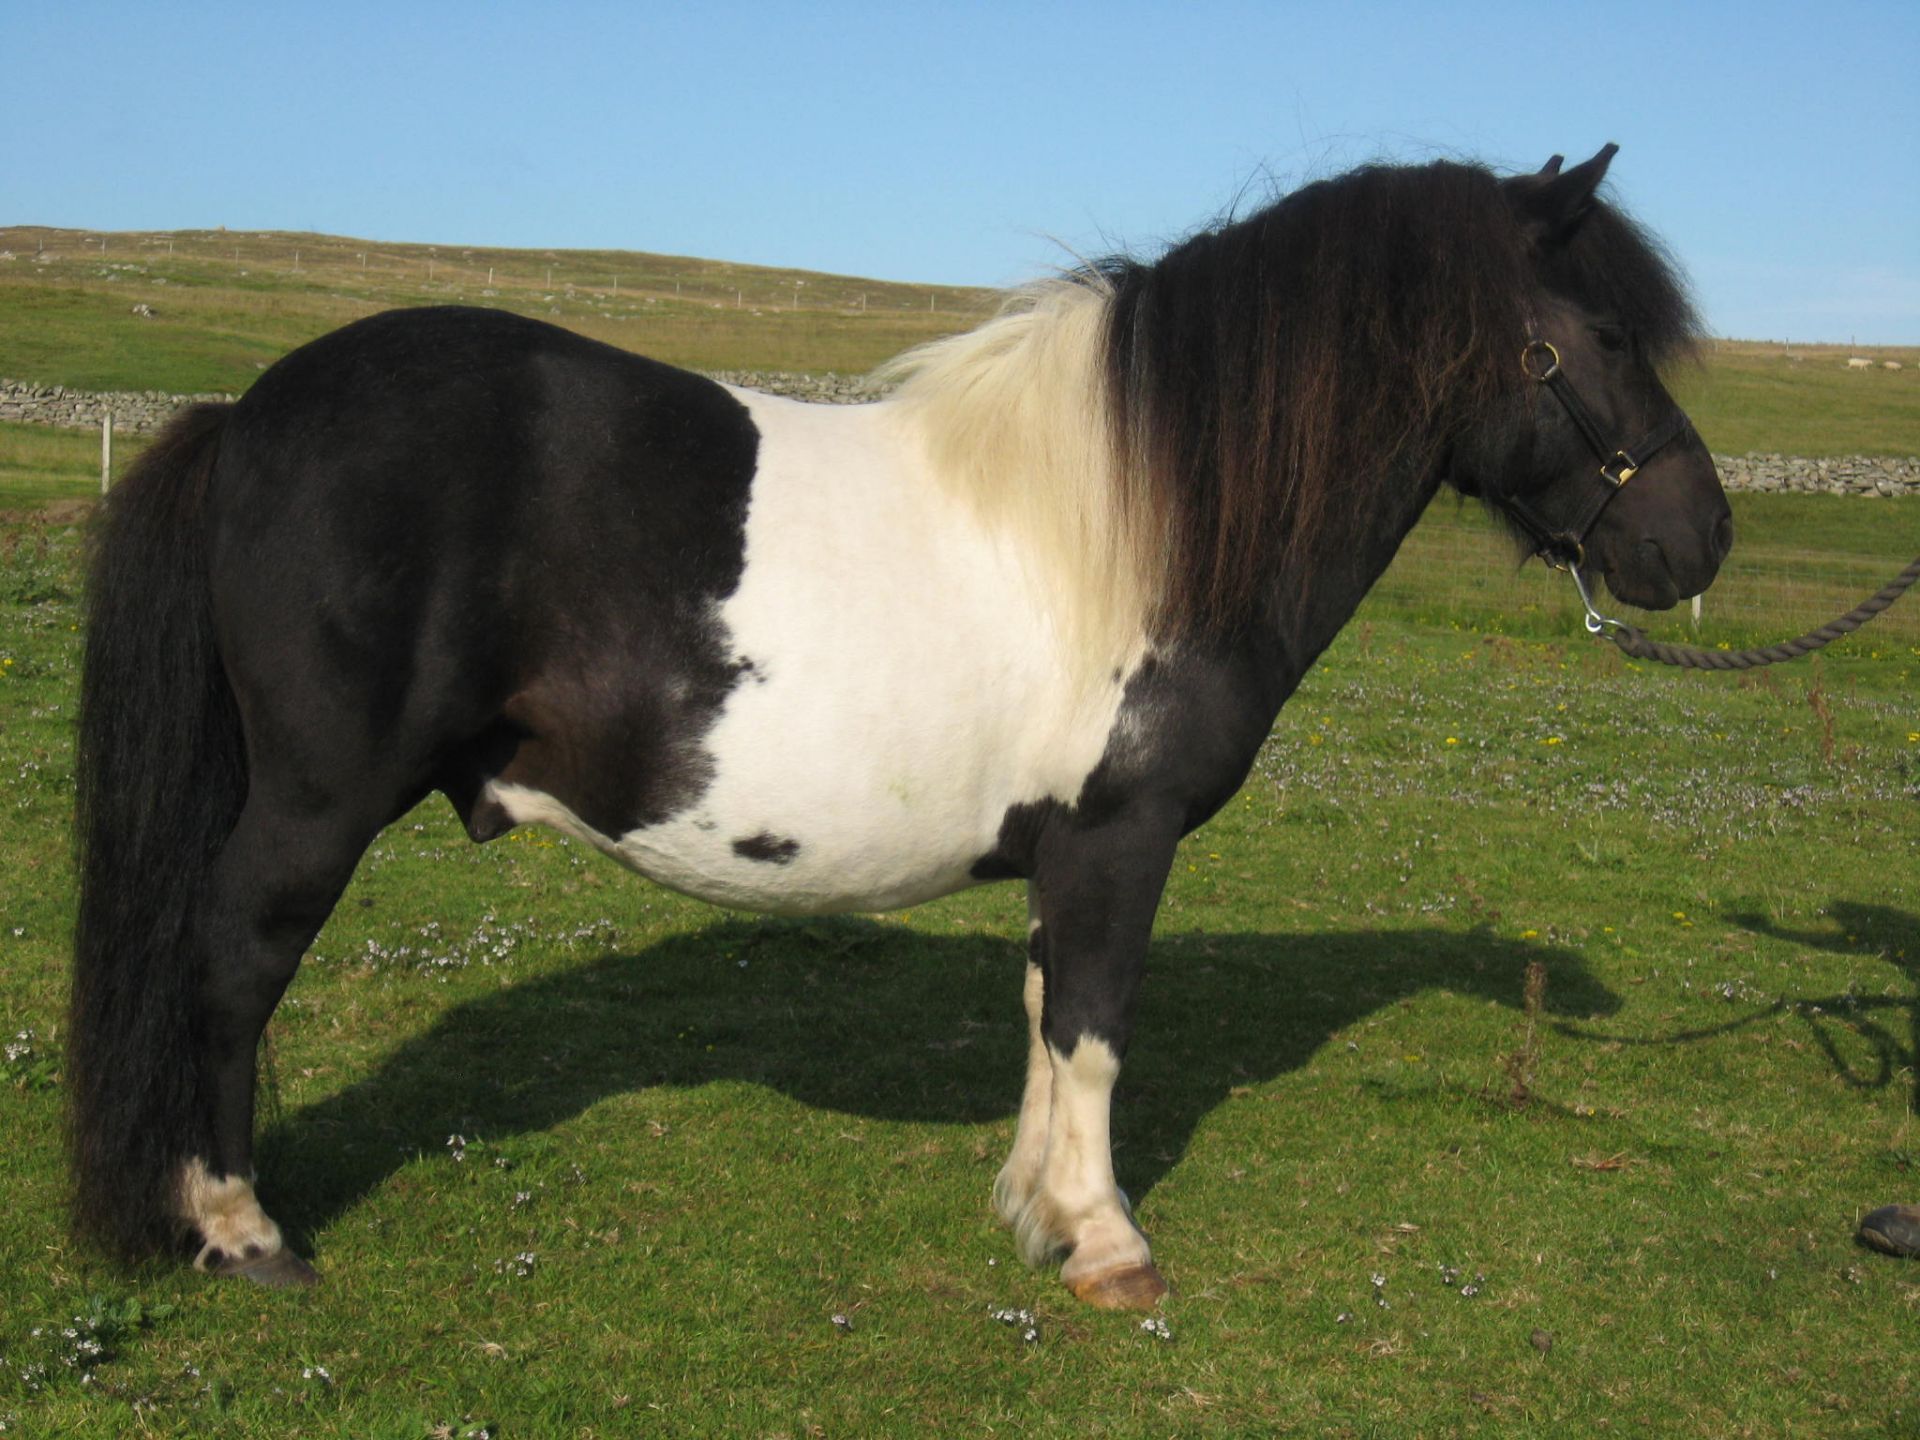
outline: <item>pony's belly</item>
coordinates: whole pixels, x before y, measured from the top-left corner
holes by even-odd
[[[677,891],[723,906],[779,914],[806,914],[895,909],[937,898],[976,883],[971,868],[992,845],[991,826],[913,823],[916,817],[871,810],[860,814],[815,808],[811,822],[784,826],[733,818],[709,808],[612,837],[596,830],[554,796],[523,786],[496,782],[488,792],[516,823],[542,824],[588,843],[634,871]]]

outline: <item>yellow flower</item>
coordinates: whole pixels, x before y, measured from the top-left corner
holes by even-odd
[[[1445,744],[1450,746],[1460,744],[1458,737],[1452,736],[1445,737]],[[1910,736],[1909,739],[1919,738]]]
[[[1532,940],[1539,938],[1539,931],[1536,929],[1527,929],[1520,932],[1519,938],[1523,940]]]

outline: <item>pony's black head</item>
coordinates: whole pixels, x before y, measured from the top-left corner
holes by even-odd
[[[1459,489],[1482,496],[1549,557],[1577,561],[1626,603],[1658,610],[1705,589],[1733,543],[1731,516],[1710,455],[1661,382],[1660,367],[1691,352],[1698,325],[1683,288],[1653,241],[1594,194],[1617,147],[1609,145],[1585,163],[1563,171],[1557,156],[1539,173],[1503,181],[1503,190],[1529,260],[1534,282],[1527,334],[1512,339],[1513,392],[1464,437],[1450,473]]]
[[[1096,265],[1084,279],[1110,295],[1106,362],[1119,465],[1143,514],[1140,533],[1167,537],[1162,623],[1170,630],[1230,629],[1262,605],[1294,606],[1323,586],[1328,557],[1357,557],[1387,535],[1397,542],[1442,476],[1512,517],[1575,510],[1554,497],[1590,485],[1600,464],[1565,405],[1521,367],[1530,339],[1549,341],[1610,446],[1631,446],[1675,413],[1658,368],[1692,348],[1697,324],[1682,287],[1655,243],[1596,195],[1612,146],[1580,166],[1501,180],[1483,167],[1442,160],[1419,166],[1372,165],[1306,186],[1247,218],[1196,234],[1150,265],[1122,257]],[[1627,602],[1661,607],[1705,587],[1731,540],[1727,509],[1707,453],[1687,426],[1620,490],[1581,537],[1586,561]]]

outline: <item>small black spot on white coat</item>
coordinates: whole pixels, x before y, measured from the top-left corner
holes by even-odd
[[[735,840],[732,845],[734,853],[746,859],[783,866],[791,863],[800,851],[800,843],[789,837],[777,837],[769,832],[763,831],[752,836]]]

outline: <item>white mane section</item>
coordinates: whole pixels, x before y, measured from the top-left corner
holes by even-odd
[[[1165,536],[1154,533],[1143,491],[1122,474],[1116,458],[1104,361],[1109,287],[1097,280],[1061,278],[1017,291],[1000,315],[973,331],[918,347],[880,368],[881,377],[902,382],[892,402],[918,435],[936,479],[976,508],[984,524],[1014,545],[1040,593],[1051,598],[1054,625],[1086,681],[1131,669],[1143,652],[1159,589],[1153,566],[1165,553]]]

